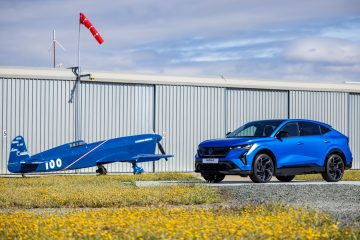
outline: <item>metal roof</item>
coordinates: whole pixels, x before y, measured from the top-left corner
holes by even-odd
[[[145,84],[175,85],[196,86],[224,87],[228,88],[257,89],[282,90],[297,90],[320,91],[351,92],[360,93],[360,84],[352,83],[331,83],[288,81],[260,80],[233,78],[227,78],[227,79],[211,77],[191,77],[164,75],[142,74],[132,74],[109,72],[83,70],[83,73],[90,73],[93,79],[85,78],[83,81],[120,83]],[[0,77],[15,78],[48,79],[75,80],[75,76],[70,69],[35,68],[17,67],[0,67]]]

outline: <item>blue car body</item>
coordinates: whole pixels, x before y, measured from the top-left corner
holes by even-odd
[[[293,175],[309,173],[320,173],[325,171],[326,159],[332,153],[337,153],[343,160],[345,169],[351,168],[352,162],[352,156],[349,146],[349,139],[344,135],[327,124],[315,121],[299,119],[288,119],[284,120],[267,120],[248,123],[249,127],[258,124],[262,124],[263,128],[262,132],[254,136],[247,136],[243,137],[234,135],[237,130],[229,134],[226,138],[222,139],[207,140],[200,143],[195,158],[195,171],[202,173],[203,176],[214,174],[247,176],[253,174],[253,164],[255,157],[261,153],[265,153],[273,158],[274,164],[274,175],[279,176]],[[292,132],[294,136],[277,137],[282,129]],[[309,126],[314,128],[319,133],[309,131]],[[242,131],[246,130],[245,124]],[[263,133],[268,129],[268,134]]]

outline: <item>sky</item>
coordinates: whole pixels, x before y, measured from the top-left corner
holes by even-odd
[[[83,12],[106,41],[100,46],[85,27],[81,27],[80,47],[81,51],[81,65],[83,69],[127,73],[161,74],[170,75],[218,77],[248,79],[329,82],[360,81],[360,0],[354,0],[174,0],[114,0],[94,1],[60,0],[54,1],[30,0],[22,1],[14,0],[10,1],[0,0],[0,66],[52,67],[52,52],[48,50],[52,40],[52,30],[56,29],[56,39],[65,47],[66,52],[57,47],[57,62],[62,68],[77,66],[78,32],[79,13]]]

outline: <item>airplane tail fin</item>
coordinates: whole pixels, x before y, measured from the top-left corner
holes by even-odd
[[[14,138],[11,143],[11,148],[9,158],[9,162],[8,160],[9,166],[12,164],[26,163],[26,162],[30,157],[27,151],[27,149],[24,138],[22,136],[18,136]]]

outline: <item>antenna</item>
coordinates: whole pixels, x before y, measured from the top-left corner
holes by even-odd
[[[56,64],[56,44],[57,44],[64,50],[62,51],[66,51],[66,49],[56,40],[55,35],[55,30],[53,30],[53,39],[48,49],[49,52],[52,46],[53,48],[53,66],[55,69],[57,65]],[[59,64],[60,66],[63,64]]]
[[[221,73],[220,76],[224,81],[228,81],[227,80]]]

